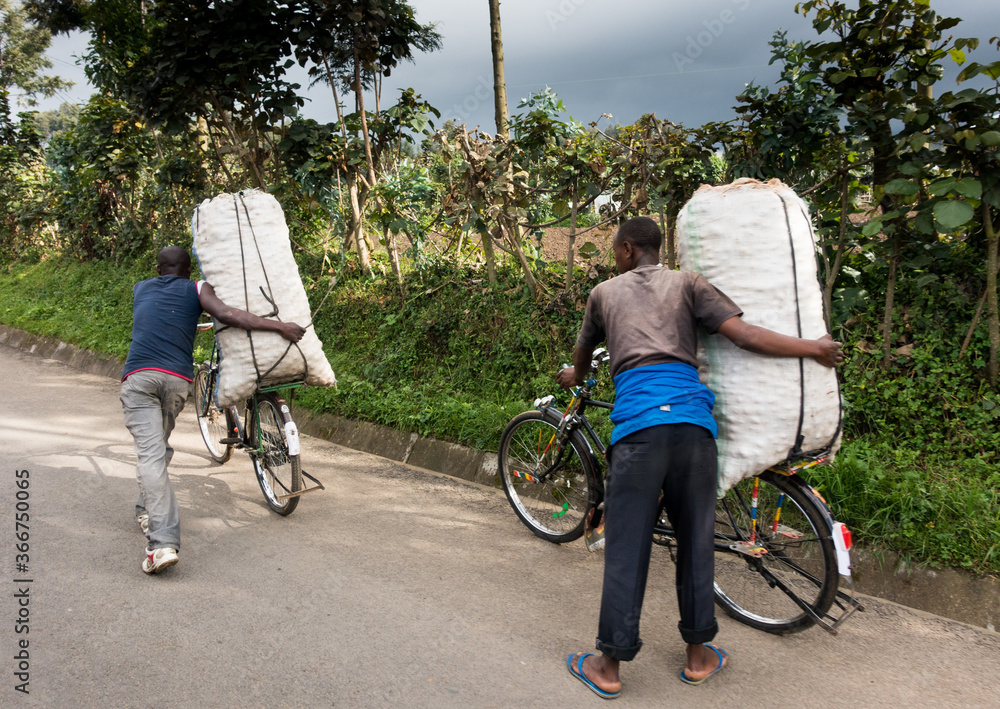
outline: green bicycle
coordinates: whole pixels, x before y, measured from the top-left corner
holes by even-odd
[[[289,403],[281,392],[301,387],[301,383],[260,388],[241,406],[219,406],[216,398],[218,387],[220,352],[217,337],[210,359],[198,366],[195,378],[195,408],[201,434],[212,459],[221,464],[227,462],[236,448],[249,452],[256,478],[269,508],[283,517],[292,513],[297,506],[301,495],[325,488],[318,480],[302,470],[298,430],[292,418]],[[303,477],[315,484],[303,489]],[[213,323],[199,324],[199,329],[210,329]]]

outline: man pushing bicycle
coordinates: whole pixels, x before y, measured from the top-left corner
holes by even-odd
[[[741,309],[699,274],[662,268],[658,262],[662,235],[654,220],[639,216],[622,225],[614,237],[613,254],[620,275],[596,286],[591,292],[573,356],[574,365],[557,373],[557,382],[565,388],[582,385],[589,373],[594,348],[603,341],[611,354],[610,369],[616,389],[605,501],[605,567],[596,647],[602,654],[578,653],[567,657],[568,671],[601,697],[614,698],[621,693],[619,662],[632,660],[640,649],[639,623],[650,558],[653,531],[662,500],[677,540],[676,588],[680,613],[679,630],[687,646],[687,660],[679,679],[689,684],[700,684],[727,665],[728,653],[709,643],[719,630],[714,613],[714,535],[717,477],[716,424],[711,414],[715,396],[700,382],[697,369],[697,332],[721,333],[740,348],[759,354],[812,359],[831,368],[843,359],[840,344],[827,335],[813,341],[793,337],[744,323]]]
[[[121,399],[125,423],[133,437],[137,458],[136,475],[140,491],[135,513],[137,521],[148,540],[142,567],[147,574],[154,574],[177,563],[180,538],[178,505],[166,471],[174,452],[169,443],[169,437],[188,396],[193,375],[193,351],[198,319],[202,310],[227,326],[249,330],[266,330],[276,332],[291,342],[298,342],[306,332],[300,325],[267,319],[228,305],[218,298],[209,283],[191,281],[191,259],[187,251],[177,246],[167,246],[157,256],[157,277],[138,282],[133,289],[133,322],[131,343],[122,376]]]

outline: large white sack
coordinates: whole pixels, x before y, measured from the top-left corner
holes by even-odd
[[[775,179],[767,183],[746,179],[721,187],[702,186],[680,212],[677,225],[678,255],[681,269],[698,272],[727,295],[744,311],[743,321],[792,336],[814,339],[827,333],[818,278],[815,243],[807,206],[792,190]],[[740,350],[722,335],[700,336],[699,365],[701,379],[717,397],[714,412],[719,428],[719,495],[744,478],[750,477],[800,451],[807,452],[827,447],[840,448],[841,403],[836,372],[810,359],[793,359],[758,355]]]
[[[222,354],[218,398],[221,405],[240,402],[252,394],[257,387],[300,381],[319,386],[335,386],[336,379],[311,322],[310,308],[291,249],[288,230],[281,207],[272,195],[255,190],[224,194],[204,202],[195,209],[192,221],[195,252],[205,279],[223,302],[260,316],[296,323],[307,328],[303,339],[294,344],[274,333],[216,326]]]

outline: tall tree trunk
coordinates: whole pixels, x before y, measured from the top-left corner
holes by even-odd
[[[344,122],[335,81],[329,62],[327,53],[324,51],[322,56],[327,78],[333,94],[338,122],[341,127],[342,134],[345,140],[345,146],[348,138],[346,127]],[[343,194],[341,178],[341,169],[336,172],[338,200],[338,208],[343,209]]]
[[[395,235],[390,230],[387,225],[384,229],[384,239],[386,248],[388,252],[392,270],[396,278],[399,288],[401,296],[405,298],[405,293],[403,287],[403,281],[397,249]]]
[[[347,177],[351,210],[351,223],[346,238],[353,240],[358,252],[362,272],[366,275],[371,275],[371,266],[369,254],[363,233],[362,212],[359,201],[357,179],[352,173]]]
[[[998,242],[1000,238],[997,227],[992,221],[991,209],[988,204],[982,203],[983,222],[987,237],[987,271],[986,300],[988,304],[988,311],[990,354],[988,365],[988,375],[991,386],[997,388],[998,376],[998,356],[1000,356],[1000,307],[998,307],[997,281],[998,261]]]
[[[526,256],[521,245],[521,234],[520,227],[516,219],[512,219],[505,216],[502,218],[503,228],[507,235],[508,241],[516,255],[524,273],[526,282],[533,297],[537,299],[539,291],[539,287]]]
[[[485,231],[480,234],[487,271],[488,282],[492,285],[497,283],[496,264],[496,259],[495,250],[493,244],[493,236],[489,231]]]
[[[579,206],[578,189],[574,186],[571,197],[571,208],[570,223],[568,239],[568,248],[566,270],[565,288],[567,292],[571,289],[573,282],[574,274],[575,252],[575,247],[577,220]]]
[[[838,242],[832,265],[824,247],[823,253],[824,263],[826,269],[823,292],[823,301],[827,327],[828,331],[832,329],[832,293],[841,268],[848,219],[849,197],[850,182],[848,177],[845,173],[841,188],[841,206]]]
[[[676,211],[673,214],[667,213],[667,228],[665,236],[667,248],[667,267],[675,271],[678,267],[676,228],[678,215]]]
[[[490,23],[491,29],[491,43],[494,79],[495,119],[497,134],[505,138],[509,138],[509,116],[506,90],[500,14],[500,0],[489,0]]]
[[[355,91],[360,117],[368,171],[368,177],[369,187],[374,187],[376,180],[369,133],[364,102],[359,53],[357,47],[357,43],[359,38],[356,32],[355,37],[354,62],[355,84]]]
[[[901,238],[897,232],[893,237],[892,252],[889,264],[889,273],[885,301],[885,306],[882,330],[883,334],[883,354],[882,361],[883,367],[888,368],[891,361],[892,327],[895,288],[901,248]]]
[[[665,263],[668,269],[673,270],[677,269],[676,238],[675,230],[676,220],[676,215],[671,216],[666,208],[660,208],[660,224],[664,239],[661,251],[661,263]]]
[[[665,218],[665,211],[662,205],[659,209],[659,214],[660,230],[664,240],[661,242],[660,255],[660,261],[661,265],[666,263],[667,253],[666,255],[667,243],[667,234]]]

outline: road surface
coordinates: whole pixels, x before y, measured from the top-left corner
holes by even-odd
[[[569,653],[594,648],[602,556],[588,553],[581,542],[559,547],[533,537],[515,518],[501,493],[304,437],[303,466],[328,487],[305,497],[290,518],[268,512],[244,453],[220,467],[207,459],[190,404],[171,440],[177,452],[171,469],[183,520],[180,563],[160,576],[148,577],[139,570],[145,541],[132,518],[137,489],[131,440],[122,422],[117,383],[0,345],[0,530],[0,581],[8,590],[0,596],[1,707],[597,707],[603,702],[569,675],[564,661]],[[786,638],[763,634],[720,615],[718,643],[731,654],[730,666],[703,686],[687,687],[676,678],[683,661],[669,559],[657,554],[643,616],[643,651],[624,671],[620,707],[924,707],[1000,707],[1000,635],[873,599],[833,637],[815,628]],[[16,471],[28,470],[29,560],[19,573],[15,556]]]

